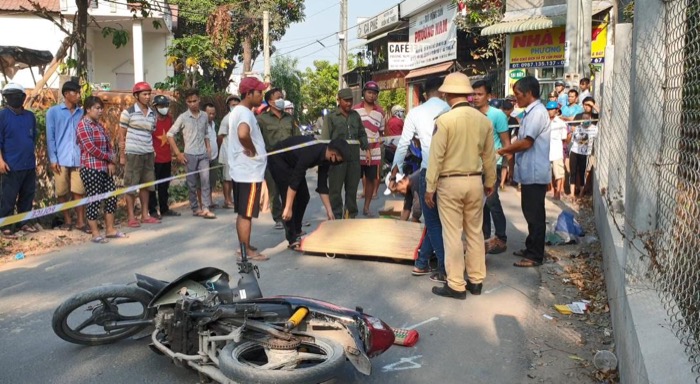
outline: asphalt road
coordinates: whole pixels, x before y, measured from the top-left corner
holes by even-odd
[[[356,372],[349,363],[338,375],[337,383],[517,383],[525,381],[529,365],[527,338],[540,279],[538,270],[512,268],[512,251],[522,247],[526,226],[520,210],[519,194],[509,187],[502,198],[508,219],[509,252],[487,258],[488,275],[482,296],[468,296],[465,302],[438,297],[429,292],[433,284],[427,277],[411,277],[409,264],[303,255],[287,250],[282,231],[275,230],[270,215],[266,214],[254,222],[253,242],[272,258],[260,264],[262,292],[267,295],[290,294],[317,298],[352,308],[359,306],[393,326],[414,327],[420,332],[420,341],[412,348],[394,346],[373,361],[373,373],[369,378]],[[129,233],[130,237],[101,245],[89,243],[5,264],[0,269],[0,383],[197,383],[196,373],[174,366],[166,357],[155,354],[147,347],[148,339],[129,340],[110,346],[86,347],[69,344],[54,335],[50,323],[53,310],[66,298],[84,289],[105,284],[131,282],[135,271],[168,280],[201,266],[216,266],[235,273],[236,236],[233,230],[234,212],[218,209],[218,220],[207,220],[191,217],[185,209],[182,217],[166,219],[162,224],[146,226]],[[324,217],[319,198],[314,196],[306,217],[312,221],[312,230]],[[372,204],[375,210],[382,205],[383,196]],[[557,213],[550,208],[550,219]]]

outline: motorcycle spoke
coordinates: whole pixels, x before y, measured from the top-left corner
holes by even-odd
[[[86,320],[73,330],[76,332],[80,332],[88,326],[93,325],[95,325],[95,318],[96,317],[92,316]]]
[[[296,360],[299,362],[304,361],[324,361],[328,359],[328,356],[323,354],[308,353],[304,353],[300,352]]]

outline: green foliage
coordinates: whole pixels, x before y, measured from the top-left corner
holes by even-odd
[[[317,118],[321,113],[324,108],[333,108],[337,105],[336,101],[338,86],[338,80],[339,68],[338,64],[332,64],[325,60],[317,60],[313,62],[315,69],[307,68],[303,76],[302,93],[302,97],[303,107],[307,109],[307,113],[304,117],[305,120],[312,120]]]
[[[385,111],[385,112],[389,114],[391,109],[394,105],[399,105],[406,108],[406,93],[404,89],[390,89],[392,90],[380,91],[378,98],[378,102],[382,107]]]
[[[623,11],[623,21],[626,22],[632,23],[634,20],[634,10],[635,2],[636,1],[632,0],[624,6]]]
[[[471,40],[476,47],[469,51],[473,59],[486,59],[495,58],[497,66],[500,63],[503,51],[503,46],[505,42],[504,35],[496,35],[485,37],[480,36],[482,28],[495,24],[501,21],[505,8],[505,2],[501,0],[461,0],[466,8],[466,16],[458,11],[455,21],[458,28],[466,33],[468,40]],[[453,0],[453,3],[460,4],[459,0]]]
[[[202,35],[193,35],[177,39],[167,48],[168,64],[174,66],[176,70],[176,75],[167,78],[162,82],[155,86],[160,89],[175,89],[179,90],[189,88],[211,89],[213,92],[214,84],[213,79],[199,73],[199,66],[206,62],[212,68],[215,64],[219,71],[224,71],[228,60],[220,58],[219,52],[215,48],[208,36]]]
[[[290,101],[295,105],[295,119],[299,122],[302,109],[302,79],[303,75],[301,71],[297,69],[298,59],[285,56],[276,56],[271,66],[271,79],[273,87],[281,88],[285,93],[285,98]]]
[[[169,199],[169,204],[176,202],[189,201],[189,190],[185,182],[178,184],[171,184],[168,189]]]
[[[104,39],[111,36],[113,45],[117,48],[123,47],[127,44],[129,40],[129,36],[128,32],[123,29],[118,29],[111,27],[103,27],[101,33]]]

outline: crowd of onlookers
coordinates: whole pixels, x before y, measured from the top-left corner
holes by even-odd
[[[540,95],[540,82],[529,76],[515,82],[513,94],[503,99],[494,98],[491,84],[485,81],[472,82],[461,72],[442,77],[429,78],[424,85],[424,102],[407,113],[402,106],[393,106],[389,117],[378,103],[379,85],[371,80],[363,85],[361,102],[355,104],[352,89],[341,89],[337,95],[337,108],[323,116],[321,141],[302,135],[293,116],[293,105],[284,99],[284,91],[250,76],[241,80],[238,94],[226,98],[227,113],[217,127],[215,105],[203,104],[196,88],[182,94],[188,109],[174,118],[168,96],[153,95],[149,83],[137,82],[132,89],[135,102],[121,113],[118,145],[115,149],[101,122],[103,101],[91,96],[80,102],[80,85],[70,80],[62,85],[63,102],[49,109],[46,116],[46,139],[56,195],[60,203],[113,191],[116,166],[124,167],[124,186],[151,183],[124,196],[127,212],[126,227],[159,224],[163,217],[182,215],[169,207],[169,182],[152,182],[171,178],[173,159],[185,167],[191,215],[207,219],[216,219],[212,190],[220,178],[223,183],[223,208],[237,211],[236,229],[243,251],[254,260],[267,260],[250,242],[252,219],[258,217],[263,189],[267,189],[276,229],[284,229],[290,249],[298,249],[307,223],[303,219],[310,197],[305,175],[308,169],[317,168],[319,194],[328,219],[356,218],[360,213],[359,200],[363,199],[361,216],[377,217],[370,204],[377,197],[384,159],[389,159],[388,191],[406,195],[401,219],[425,222],[424,236],[412,275],[430,275],[431,280],[445,284],[433,290],[439,295],[463,299],[467,291],[479,295],[486,275],[485,255],[507,251],[506,217],[498,193],[510,183],[519,189],[529,234],[522,250],[515,251],[517,267],[538,267],[545,260],[545,196],[550,189],[554,199],[583,195],[593,164],[593,143],[597,135],[598,108],[590,94],[590,79],[581,79],[579,90],[558,81],[552,94]],[[23,108],[26,94],[20,85],[10,83],[1,91],[6,108],[0,111],[0,218],[32,209],[36,179],[34,147],[38,135],[34,113]],[[95,244],[127,236],[114,227],[117,196],[63,212],[62,230],[78,229],[90,233]],[[35,233],[31,220],[3,229],[3,236],[12,237],[15,229]],[[181,150],[174,139],[181,135],[184,145]],[[135,210],[137,197],[142,208],[138,217]],[[436,268],[431,268],[430,258],[437,258]],[[103,215],[104,233],[97,225]],[[462,240],[463,233],[467,239],[466,254]]]

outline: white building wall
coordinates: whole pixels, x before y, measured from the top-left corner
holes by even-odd
[[[0,45],[9,46],[17,46],[40,50],[47,50],[54,56],[65,36],[63,32],[51,22],[31,15],[27,16],[14,14],[12,15],[6,15],[0,14]],[[26,88],[34,88],[34,82],[29,68],[18,71],[13,78],[9,80],[20,84]],[[54,74],[50,79],[47,85],[54,88],[58,87],[58,75]],[[42,78],[38,68],[33,68],[34,76],[37,82]],[[0,82],[5,83],[4,77],[0,73]],[[70,30],[70,24],[66,28]]]

